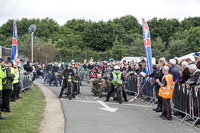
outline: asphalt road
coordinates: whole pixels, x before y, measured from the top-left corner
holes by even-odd
[[[190,124],[181,123],[176,117],[171,121],[163,120],[159,117],[160,113],[156,113],[152,111],[152,105],[142,104],[141,102],[135,101],[132,103],[127,103],[119,104],[111,99],[108,103],[104,103],[105,97],[99,99],[98,97],[94,97],[92,94],[88,84],[85,81],[81,87],[81,93],[75,98],[77,99],[70,100],[65,96],[63,94],[63,98],[60,98],[65,117],[65,132],[68,133],[162,133],[195,133],[200,132],[200,130],[196,128],[192,128]],[[51,90],[58,96],[60,91],[61,87],[47,87]],[[43,83],[43,79],[37,79],[38,82]]]

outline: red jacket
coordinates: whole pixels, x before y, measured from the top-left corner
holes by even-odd
[[[92,71],[91,76],[91,78],[96,78],[98,74],[102,74],[101,75],[103,74],[103,69],[100,68],[96,69],[94,69],[96,68],[92,69],[91,73]]]

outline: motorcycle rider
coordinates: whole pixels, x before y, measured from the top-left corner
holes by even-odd
[[[72,69],[74,72],[74,78],[80,82],[80,77],[79,76],[80,74],[78,69],[78,65],[74,62],[72,62]],[[77,94],[80,94],[80,91],[77,87],[76,85],[75,91],[77,91]],[[75,86],[75,83],[74,84]]]
[[[59,69],[57,61],[52,68],[52,76],[49,83],[49,86],[51,86],[52,81],[55,80],[55,73],[58,73]],[[58,82],[56,82],[56,86],[58,86]]]
[[[107,68],[104,74],[103,75],[103,79],[104,79],[106,84],[105,85],[108,90],[110,87],[110,81],[109,83],[112,72],[112,69],[111,68]]]
[[[112,81],[110,89],[107,94],[105,102],[108,102],[111,95],[114,91],[114,89],[115,83],[117,79],[120,80],[124,81],[125,79],[125,78],[122,73],[121,71],[120,73],[120,68],[117,64],[115,67],[114,65],[114,71],[111,75],[111,79]],[[128,102],[126,93],[123,87],[123,92],[122,90],[124,101],[127,102]]]
[[[114,68],[110,65],[112,64],[108,63],[106,69],[106,71],[109,69],[113,70]]]
[[[93,84],[94,82],[98,80],[97,77],[98,74],[102,75],[103,73],[103,69],[99,68],[99,64],[96,64],[94,69],[92,69],[91,73],[90,86],[91,90],[92,88],[92,92],[95,90]],[[103,78],[102,81],[103,83]]]
[[[68,64],[66,69],[62,72],[62,76],[63,78],[64,76],[63,83],[59,97],[60,98],[62,98],[62,95],[64,90],[67,86],[67,80],[69,75],[72,75],[70,76],[74,77],[74,71],[72,69],[71,64]],[[74,97],[74,96],[73,95],[73,97]]]

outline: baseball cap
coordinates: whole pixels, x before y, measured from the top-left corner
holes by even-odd
[[[4,59],[2,58],[0,58],[0,62],[4,61]]]
[[[199,52],[195,52],[197,53],[193,54],[193,56],[198,57],[200,58],[200,53]]]

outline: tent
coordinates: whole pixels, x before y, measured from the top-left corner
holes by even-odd
[[[193,55],[196,53],[190,53],[190,54],[177,58],[180,60],[190,58],[193,62],[194,60],[195,62],[194,57]]]

